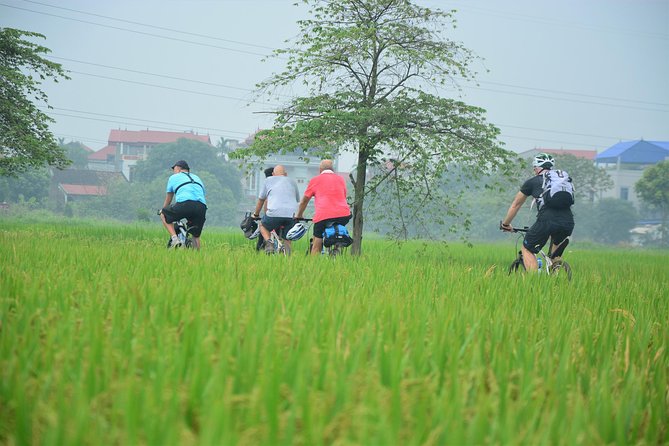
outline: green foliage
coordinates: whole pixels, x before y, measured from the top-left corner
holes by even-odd
[[[447,251],[438,243],[407,242],[397,247],[387,241],[367,240],[364,257],[330,262],[298,255],[286,258],[258,255],[240,232],[207,231],[200,252],[165,250],[165,232],[154,224],[105,224],[62,219],[39,224],[3,219],[0,226],[1,292],[0,369],[0,442],[7,445],[70,444],[338,445],[583,444],[658,445],[667,444],[669,307],[665,295],[669,285],[669,253],[661,251],[569,248],[566,257],[575,271],[571,284],[541,275],[507,276],[506,268],[515,255],[512,235],[507,243],[470,248],[454,245]],[[304,250],[309,240],[296,241],[296,252]]]
[[[182,138],[176,142],[157,146],[152,149],[146,160],[138,162],[134,175],[134,180],[141,182],[150,182],[160,177],[166,182],[168,177],[172,174],[171,167],[176,161],[183,159],[187,161],[192,172],[200,176],[204,172],[210,172],[222,186],[228,188],[233,198],[238,201],[241,197],[241,174],[237,168],[223,158],[218,156],[215,149],[211,146],[199,141]]]
[[[576,225],[574,233],[575,237],[583,237],[600,243],[613,244],[628,242],[630,238],[630,230],[637,225],[638,214],[632,202],[614,198],[606,198],[593,203],[576,204],[573,209],[575,215]]]
[[[484,120],[484,110],[461,102],[427,93],[427,88],[452,85],[453,75],[470,80],[474,75],[469,66],[475,59],[471,52],[458,43],[444,38],[441,33],[452,25],[452,14],[418,6],[409,1],[373,0],[344,0],[337,2],[304,0],[311,8],[312,18],[299,22],[300,37],[295,48],[276,51],[276,55],[287,58],[286,69],[258,86],[260,92],[272,93],[299,80],[308,90],[308,96],[295,99],[276,112],[275,128],[258,132],[252,146],[235,152],[233,156],[254,159],[301,149],[308,156],[330,157],[344,151],[351,151],[358,157],[353,186],[353,253],[360,253],[364,218],[365,200],[369,194],[373,199],[383,180],[396,181],[389,188],[404,194],[410,190],[423,203],[450,200],[440,192],[439,184],[450,179],[443,173],[452,165],[468,166],[473,177],[494,167],[504,174],[510,170],[511,154],[501,148],[496,139],[500,131]],[[389,158],[395,161],[395,167],[404,169],[397,176],[392,172],[369,179],[367,171],[383,164]],[[455,201],[447,207],[449,214],[460,214]],[[415,203],[414,199],[405,195],[398,202]],[[408,215],[431,209],[425,207],[409,211]],[[444,207],[440,207],[437,216],[443,213]]]
[[[40,56],[51,52],[46,48],[31,42],[25,38],[46,38],[41,34],[9,28],[0,28],[0,175],[15,176],[31,168],[38,168],[46,165],[63,168],[70,164],[62,148],[59,147],[49,129],[49,123],[54,121],[37,107],[36,103],[47,104],[47,96],[40,88],[41,82],[50,77],[57,83],[59,77],[69,79],[59,64],[50,61]]]
[[[665,245],[669,244],[669,164],[669,160],[665,160],[645,170],[641,179],[635,185],[635,190],[640,199],[660,212],[662,220],[662,243]]]
[[[48,170],[44,168],[32,168],[26,170],[19,175],[15,176],[0,176],[0,202],[5,201],[15,203],[25,200],[35,200],[42,203],[49,195],[50,178]]]
[[[645,170],[641,179],[636,183],[635,188],[637,194],[643,201],[660,209],[669,210],[669,160],[665,160]]]
[[[78,169],[88,169],[88,157],[90,153],[84,146],[81,142],[76,141],[72,141],[68,143],[64,143],[63,141],[59,140],[59,146],[65,151],[67,159],[71,161],[71,167]]]
[[[110,185],[106,196],[72,203],[74,214],[79,217],[93,217],[105,219],[117,219],[125,221],[149,221],[160,222],[156,211],[161,208],[165,198],[165,191],[167,176],[155,178],[152,182],[133,182],[119,181]],[[207,226],[235,226],[238,220],[237,209],[237,202],[230,189],[222,185],[215,176],[207,171],[197,172],[205,185],[207,193],[206,198],[208,203],[207,220]]]

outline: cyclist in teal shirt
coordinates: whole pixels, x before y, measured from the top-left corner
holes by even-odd
[[[193,226],[193,244],[196,249],[200,249],[200,237],[206,218],[206,191],[202,181],[197,175],[191,174],[188,163],[184,160],[179,160],[172,167],[174,174],[169,178],[166,189],[166,198],[160,213],[163,224],[172,237],[170,247],[180,247],[181,243],[176,234],[172,223],[185,218],[189,220]]]

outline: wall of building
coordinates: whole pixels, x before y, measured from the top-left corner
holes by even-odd
[[[640,200],[638,198],[634,189],[634,184],[643,176],[643,170],[635,169],[619,169],[615,168],[607,168],[606,170],[613,182],[613,187],[607,191],[601,194],[601,198],[617,198],[632,202],[638,208],[640,204]]]

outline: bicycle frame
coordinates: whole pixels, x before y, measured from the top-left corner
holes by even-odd
[[[560,258],[569,243],[569,237],[566,237],[556,248],[553,253],[547,254],[543,248],[535,255],[539,264],[538,273],[545,272],[546,275],[558,275],[562,270],[567,276],[568,280],[571,280],[572,274],[570,265],[561,259],[555,260],[556,256]],[[509,269],[509,274],[517,270],[521,266],[525,269],[522,252],[522,250],[518,250],[517,241],[516,244],[516,249],[518,252],[518,256],[511,265]],[[512,233],[527,233],[529,229],[527,226],[523,228],[513,228]],[[552,246],[552,239],[551,241],[549,246]]]
[[[285,244],[285,240],[279,236],[275,229],[270,231],[270,238],[269,240],[273,243],[274,247],[274,254],[279,254],[290,255],[290,249]],[[278,229],[283,229],[283,226]]]
[[[282,226],[278,228],[279,233],[276,229],[272,229],[269,233],[270,237],[267,241],[271,241],[274,246],[273,254],[282,254],[286,256],[291,254],[291,249],[285,244],[286,240],[278,234],[283,234],[285,228],[286,227]],[[262,221],[260,217],[253,219],[259,222]],[[262,233],[258,236],[263,239]]]
[[[183,248],[193,248],[193,242],[191,233],[193,228],[192,224],[185,218],[180,220],[173,222],[173,226],[176,234],[182,244]],[[171,247],[171,238],[168,242],[167,247]]]

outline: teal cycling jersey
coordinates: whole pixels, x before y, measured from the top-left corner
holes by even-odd
[[[181,172],[173,175],[169,178],[167,185],[166,192],[175,194],[175,202],[194,201],[198,201],[206,205],[205,194],[206,192],[202,180],[195,174],[185,172]]]

